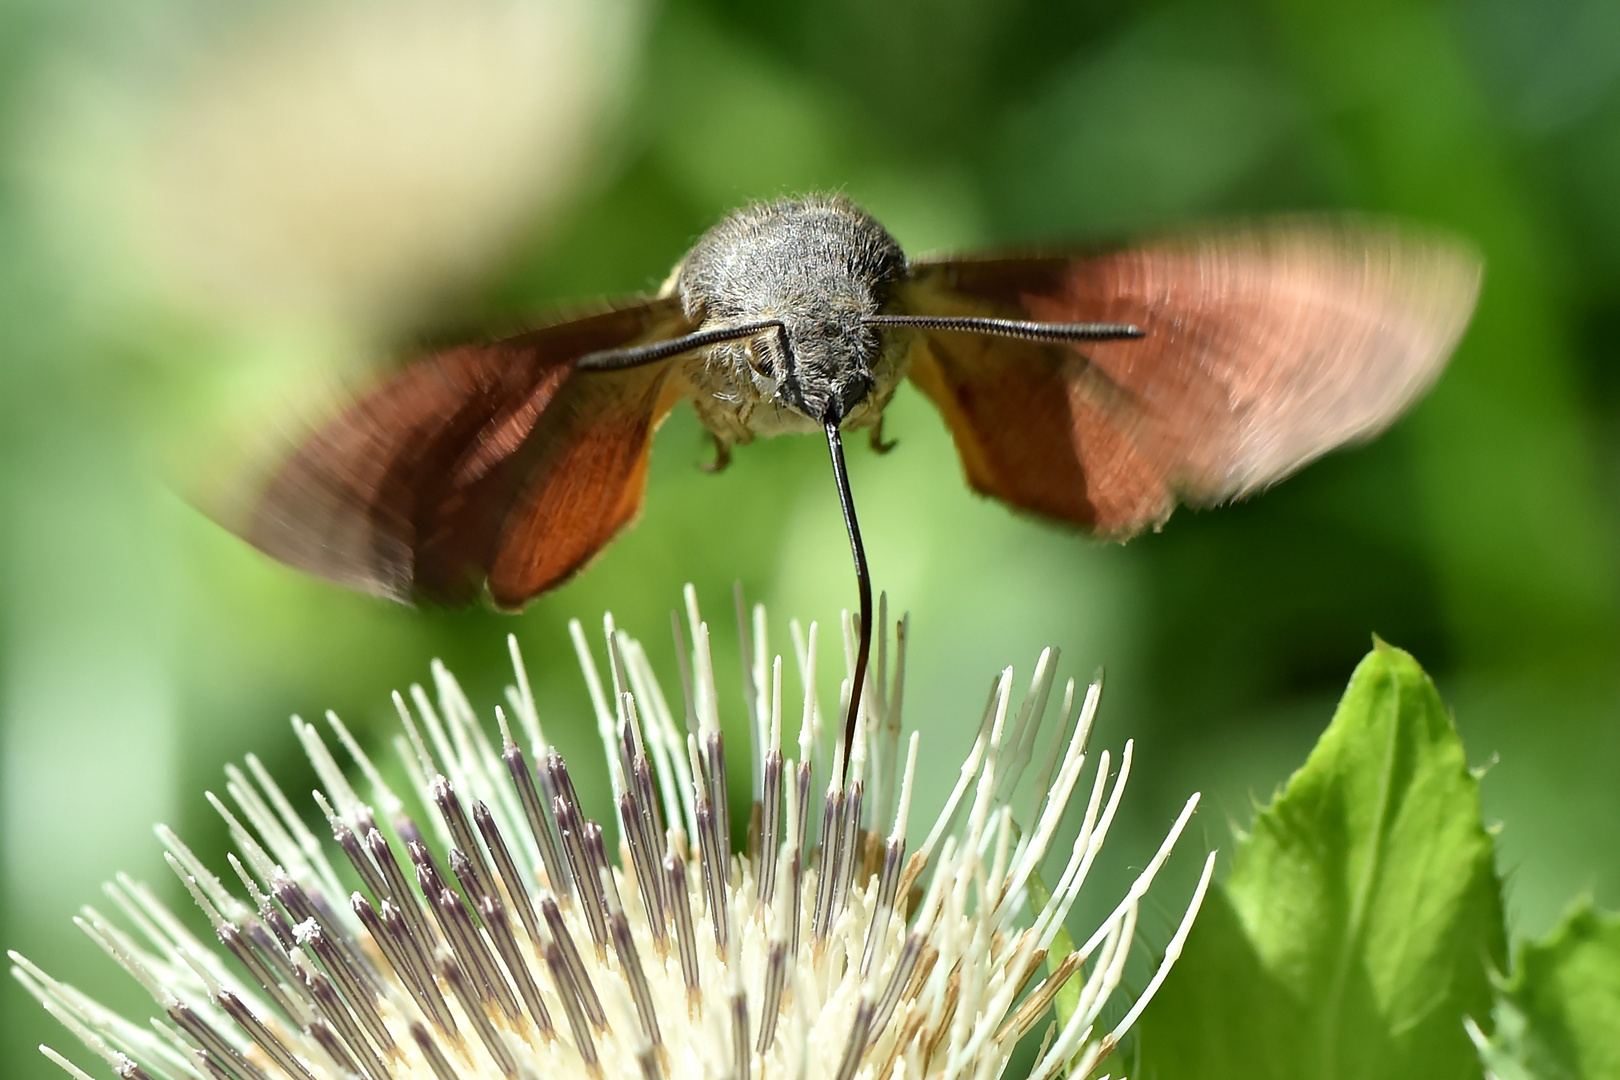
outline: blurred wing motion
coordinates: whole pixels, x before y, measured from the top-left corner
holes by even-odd
[[[922,315],[994,315],[1043,321],[1129,323],[1146,331],[1141,339],[1068,346],[940,331],[923,332],[912,356],[911,378],[940,408],[955,437],[969,480],[977,489],[1018,506],[1121,539],[1165,520],[1178,500],[1204,505],[1241,497],[1280,479],[1337,445],[1370,437],[1388,425],[1433,382],[1467,323],[1477,293],[1481,270],[1475,256],[1456,244],[1376,226],[1297,221],[1182,238],[1101,256],[920,261],[900,298],[900,311]]]
[[[400,600],[460,604],[476,599],[486,580],[496,605],[514,608],[575,572],[634,518],[642,502],[651,435],[681,395],[669,363],[617,372],[575,375],[572,362],[590,352],[674,336],[689,329],[675,300],[653,298],[496,342],[457,347],[418,361],[354,401],[311,434],[270,475],[235,530],[256,547],[284,562],[344,585]]]

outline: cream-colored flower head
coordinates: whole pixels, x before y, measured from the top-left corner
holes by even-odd
[[[414,792],[397,794],[334,715],[326,733],[295,719],[295,727],[326,789],[315,796],[335,842],[323,845],[256,758],[228,771],[227,802],[210,796],[234,837],[234,892],[166,828],[168,860],[214,928],[219,948],[201,943],[147,888],[124,878],[107,890],[134,933],[87,909],[80,925],[150,991],[163,1013],[145,1025],[116,1015],[13,953],[18,979],[125,1080],[481,1080],[496,1077],[743,1077],[868,1078],[1001,1076],[1019,1040],[1043,1022],[1066,985],[1062,1022],[1050,1021],[1032,1075],[1089,1074],[1136,1019],[1178,954],[1213,870],[1213,854],[1157,971],[1112,1029],[1098,1027],[1105,1003],[1119,983],[1141,900],[1195,808],[1194,796],[1125,898],[1062,960],[1063,925],[1114,818],[1130,770],[1131,750],[1098,756],[1072,848],[1049,889],[1039,879],[1052,840],[1081,785],[1100,686],[1064,689],[1059,723],[1046,725],[1055,657],[1043,653],[1026,698],[1014,709],[1012,669],[1003,671],[952,793],[919,847],[908,849],[909,806],[920,735],[900,741],[905,622],[892,649],[880,647],[850,762],[827,750],[815,694],[816,628],[793,634],[802,700],[796,758],[784,757],[784,662],[769,659],[763,611],[741,618],[753,799],[743,854],[734,854],[730,797],[708,630],[688,589],[680,697],[665,697],[639,645],[606,622],[606,679],[576,623],[574,632],[608,759],[617,819],[605,827],[585,818],[566,764],[546,739],[514,641],[515,684],[497,715],[498,746],[448,671],[435,664],[436,702],[419,688],[395,699],[406,733],[396,741]],[[44,1051],[76,1077],[87,1075],[48,1047]],[[333,746],[358,768],[352,783]]]

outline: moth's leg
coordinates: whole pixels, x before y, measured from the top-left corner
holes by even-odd
[[[726,442],[717,434],[709,432],[713,444],[715,455],[712,461],[700,465],[699,468],[703,471],[710,474],[717,474],[724,471],[729,465],[731,461],[731,451],[730,444]]]
[[[898,444],[898,440],[891,440],[885,441],[883,437],[883,418],[881,414],[877,421],[869,430],[869,444],[874,453],[885,455],[894,449]]]

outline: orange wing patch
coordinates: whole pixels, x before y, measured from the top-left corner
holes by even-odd
[[[1467,324],[1479,285],[1479,261],[1461,245],[1373,223],[1297,221],[1181,238],[1100,256],[948,260],[918,263],[900,297],[902,311],[930,315],[997,315],[1041,321],[1128,323],[1144,329],[1145,337],[1064,347],[924,331],[912,376],[946,414],[974,485],[1009,502],[1110,535],[1124,536],[1165,519],[1177,498],[1203,505],[1245,496],[1282,478],[1336,446],[1369,438],[1388,425],[1434,381]]]
[[[659,365],[625,372],[575,374],[546,411],[547,417],[532,437],[538,455],[528,471],[529,481],[503,524],[488,581],[491,597],[500,608],[516,608],[577,572],[638,516],[643,501],[653,433],[683,395],[671,366]]]
[[[575,375],[571,363],[588,352],[677,335],[688,330],[676,299],[647,299],[488,344],[460,346],[419,360],[360,396],[309,435],[269,475],[238,525],[226,519],[250,543],[283,562],[348,586],[400,600],[462,605],[476,598],[506,542],[507,522],[552,481],[555,468],[580,468],[601,483],[641,483],[647,440],[663,413],[664,364],[618,375]],[[611,512],[612,530],[598,522],[568,539],[566,562],[575,567],[588,556],[581,546],[599,536],[598,546],[634,515],[620,505],[631,497],[621,490]],[[515,606],[561,575],[508,575],[501,602]],[[644,460],[640,467],[619,465],[614,453]],[[632,440],[628,448],[608,445],[613,435]],[[588,447],[570,450],[568,440],[584,440]]]
[[[1159,463],[1148,457],[1131,431],[1136,425],[1131,407],[1107,381],[1088,371],[1086,361],[1062,347],[964,333],[923,333],[911,354],[910,379],[939,408],[954,437],[968,480],[976,490],[1018,507],[1108,536],[1125,536],[1162,521],[1174,505]],[[950,314],[984,314],[983,306]]]

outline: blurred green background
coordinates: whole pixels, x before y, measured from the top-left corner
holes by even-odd
[[[1305,754],[1373,631],[1414,652],[1435,674],[1485,780],[1486,817],[1499,821],[1513,932],[1539,934],[1580,890],[1620,908],[1620,253],[1620,8],[1610,0],[1188,0],[1057,4],[1018,0],[679,0],[648,6],[500,0],[224,4],[202,0],[0,0],[0,933],[0,940],[113,1003],[141,996],[68,922],[122,869],[179,896],[149,826],[166,820],[221,869],[224,833],[201,796],[227,761],[255,749],[296,795],[312,786],[285,719],[333,708],[379,743],[392,731],[388,696],[444,657],[486,709],[506,679],[504,633],[520,635],[552,735],[582,763],[593,739],[565,622],[611,610],[673,678],[667,612],[694,581],[723,648],[733,641],[731,582],[768,604],[779,650],[792,614],[830,626],[854,589],[823,444],[794,438],[742,448],[723,476],[700,473],[708,448],[690,413],[677,413],[659,436],[643,522],[582,577],[518,615],[408,610],[311,581],[269,563],[188,507],[174,479],[220,472],[218,428],[249,444],[352,360],[449,327],[521,324],[556,303],[654,288],[696,235],[741,201],[835,187],[869,207],[911,252],[1078,240],[1248,214],[1343,207],[1404,215],[1470,236],[1488,261],[1481,307],[1455,361],[1432,395],[1375,445],[1332,456],[1252,503],[1176,518],[1127,547],[1097,544],[969,495],[940,421],[908,387],[885,427],[901,446],[884,459],[855,447],[852,477],[878,583],[914,620],[906,711],[938,756],[918,800],[937,807],[995,671],[1059,644],[1066,675],[1109,671],[1098,745],[1139,739],[1129,818],[1112,844],[1117,874],[1141,860],[1190,789],[1207,793],[1193,847],[1218,846]],[[9,981],[0,995],[0,1072],[15,1079],[56,1074],[32,1046],[71,1040]],[[1146,926],[1155,942],[1179,908],[1173,894]]]

